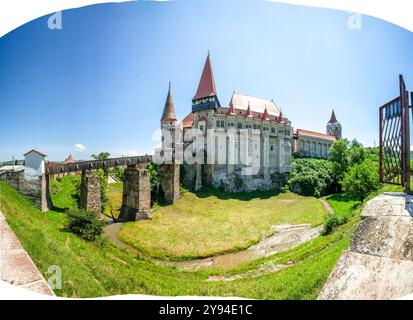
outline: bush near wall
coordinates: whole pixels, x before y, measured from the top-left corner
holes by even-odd
[[[334,175],[333,166],[331,162],[327,160],[304,158],[299,159],[294,159],[292,165],[292,169],[288,185],[291,191],[303,195],[314,196],[319,197],[328,194],[334,187]]]

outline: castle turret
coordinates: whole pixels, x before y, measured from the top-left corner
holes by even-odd
[[[171,83],[169,83],[169,87],[163,113],[161,119],[162,143],[162,148],[175,148],[175,132],[176,116],[171,90]]]
[[[327,124],[326,128],[326,132],[328,135],[335,136],[337,140],[341,139],[342,137],[342,129],[341,124],[337,121],[336,116],[334,110],[333,110],[329,121]]]
[[[192,100],[192,111],[194,112],[204,110],[213,109],[217,109],[220,105],[217,94],[211,62],[209,52],[208,54],[200,80],[197,91],[195,95]]]

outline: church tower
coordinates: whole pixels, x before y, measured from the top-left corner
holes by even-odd
[[[337,121],[334,110],[333,109],[331,117],[328,123],[327,124],[326,131],[328,135],[335,136],[337,140],[341,139],[342,137],[342,128],[341,124]]]

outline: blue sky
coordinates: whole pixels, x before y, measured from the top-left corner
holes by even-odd
[[[368,147],[378,141],[378,107],[398,95],[398,73],[404,73],[408,88],[413,89],[413,34],[387,22],[366,16],[362,16],[362,28],[354,30],[348,28],[347,22],[351,13],[257,1],[178,1],[169,2],[138,2],[98,5],[63,12],[63,30],[49,30],[47,24],[48,16],[37,19],[0,38],[0,161],[21,157],[27,149],[36,148],[48,154],[50,160],[62,160],[71,152],[76,159],[85,159],[100,151],[108,151],[115,156],[128,152],[150,153],[158,143],[152,139],[153,132],[158,129],[169,81],[171,82],[177,116],[181,119],[191,110],[191,100],[196,90],[207,52],[210,49],[220,103],[227,104],[233,91],[274,100],[292,122],[294,127],[324,132],[333,107],[343,127],[343,136],[357,139]],[[75,144],[81,144],[87,148],[82,152],[75,150]]]

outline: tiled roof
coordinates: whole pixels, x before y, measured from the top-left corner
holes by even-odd
[[[251,112],[263,114],[266,108],[267,108],[268,115],[274,116],[278,116],[280,113],[280,111],[273,101],[260,98],[241,94],[237,93],[233,93],[230,103],[235,109],[242,110],[247,110],[249,104],[250,106]]]
[[[34,149],[33,149],[29,151],[24,154],[24,156],[28,155],[30,153],[34,152],[38,154],[43,157],[47,157],[47,155],[38,151]]]
[[[171,121],[176,121],[176,117],[175,110],[173,102],[170,82],[169,84],[169,88],[166,101],[165,104],[163,113],[161,119],[161,121],[166,121],[164,120]]]
[[[194,119],[194,115],[191,111],[182,121],[183,128],[187,128],[192,126]]]
[[[333,109],[331,117],[328,123],[334,123],[338,122],[336,118],[334,110]]]
[[[319,138],[328,140],[332,141],[336,141],[336,138],[333,136],[321,133],[310,131],[302,129],[297,129],[296,131],[299,137],[300,136],[306,136]]]
[[[193,99],[194,100],[207,97],[216,96],[217,94],[212,67],[210,59],[210,55],[208,54],[200,80],[197,91]]]

